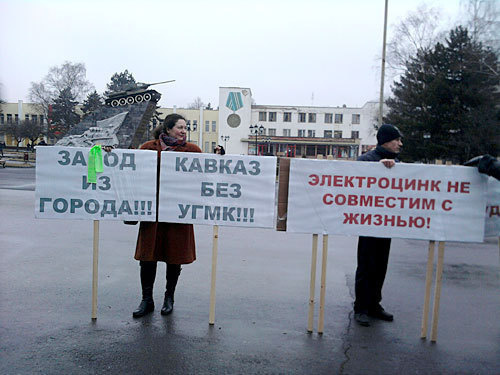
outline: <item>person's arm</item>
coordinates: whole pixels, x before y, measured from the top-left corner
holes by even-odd
[[[380,162],[384,164],[384,166],[388,168],[392,168],[396,164],[395,160],[391,159],[381,159]]]
[[[479,156],[469,160],[463,165],[468,166],[477,166],[480,173],[486,174],[495,178],[500,181],[500,163],[497,159],[492,156],[487,154],[488,155]]]

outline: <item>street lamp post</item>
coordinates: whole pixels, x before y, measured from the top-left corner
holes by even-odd
[[[255,135],[255,155],[258,155],[258,136],[264,134],[265,129],[261,124],[260,128],[257,124],[253,126],[252,125],[249,127],[250,131],[250,133]]]
[[[267,148],[266,146],[267,150],[267,155],[270,155],[270,147],[271,139],[272,138],[268,137],[264,139],[265,144],[266,142]]]
[[[197,127],[197,124],[193,124],[192,126],[192,128],[190,123],[188,123],[186,127],[186,129],[188,132],[188,142],[190,142],[190,132],[192,131],[196,131]]]
[[[224,143],[224,148],[227,152],[226,147],[226,143],[230,138],[230,136],[226,135],[227,136],[221,135],[221,141],[225,142]]]

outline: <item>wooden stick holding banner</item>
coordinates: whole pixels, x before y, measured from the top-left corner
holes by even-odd
[[[281,231],[286,231],[288,198],[290,163],[290,159],[286,158],[279,158],[279,172],[278,195],[278,210],[276,230]],[[313,234],[312,239],[311,269],[310,284],[310,291],[307,330],[310,334],[313,330],[314,321],[315,289],[318,245],[318,234]]]
[[[97,318],[97,302],[98,280],[98,261],[99,239],[99,221],[94,219],[93,232],[93,265],[92,288],[92,308],[91,319],[95,321]]]
[[[315,286],[316,274],[317,259],[318,243],[318,234],[313,234],[312,241],[312,251],[311,264],[310,287],[309,307],[308,316],[308,320],[307,331],[311,334],[313,330],[314,312]]]
[[[278,181],[278,199],[277,216],[276,231],[286,231],[287,215],[288,195],[289,183],[290,159],[286,158],[279,158]]]
[[[423,311],[421,333],[421,338],[424,339],[427,337],[428,325],[428,320],[430,301],[431,286],[432,282],[433,268],[434,257],[435,247],[435,241],[429,241],[428,255],[426,275],[425,290],[424,304]]]
[[[318,334],[322,334],[324,330],[324,312],[325,306],[326,284],[327,261],[328,243],[328,235],[323,235],[322,263],[321,283],[320,290],[320,305],[319,309],[318,330]],[[329,160],[333,160],[333,155],[328,155],[327,158]],[[320,154],[316,157],[319,159],[323,159],[323,155]]]
[[[438,244],[438,255],[436,273],[435,291],[433,305],[432,327],[431,330],[431,341],[436,343],[437,337],[437,333],[439,314],[439,307],[441,291],[442,283],[442,279],[444,258],[444,254],[445,242],[441,240]]]
[[[324,309],[325,305],[326,283],[327,260],[328,244],[328,235],[323,235],[322,263],[321,283],[320,296],[319,318],[318,321],[318,334],[323,334],[324,326]]]
[[[210,300],[209,321],[209,325],[214,325],[215,319],[215,305],[216,283],[217,256],[218,246],[218,229],[219,229],[218,225],[213,225],[213,236],[212,257],[211,280]]]

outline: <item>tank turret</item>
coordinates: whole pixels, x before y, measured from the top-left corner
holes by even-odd
[[[134,84],[130,84],[126,86],[123,90],[116,92],[110,93],[105,100],[105,104],[112,107],[123,106],[129,104],[140,103],[144,101],[156,100],[157,102],[160,98],[160,94],[154,90],[148,90],[149,86],[173,82],[176,80],[168,80],[170,81],[165,81],[153,83],[146,83],[138,82]]]

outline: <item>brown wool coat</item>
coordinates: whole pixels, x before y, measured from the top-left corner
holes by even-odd
[[[157,222],[141,222],[138,235],[135,255],[134,258],[140,261],[162,261],[171,264],[188,264],[194,262],[196,258],[194,232],[192,224]],[[158,195],[160,163],[161,148],[159,140],[152,140],[143,144],[140,148],[148,150],[158,150],[157,190],[157,203],[158,201]],[[183,146],[176,146],[173,151],[184,152],[201,152],[199,147],[191,143],[187,143]]]

